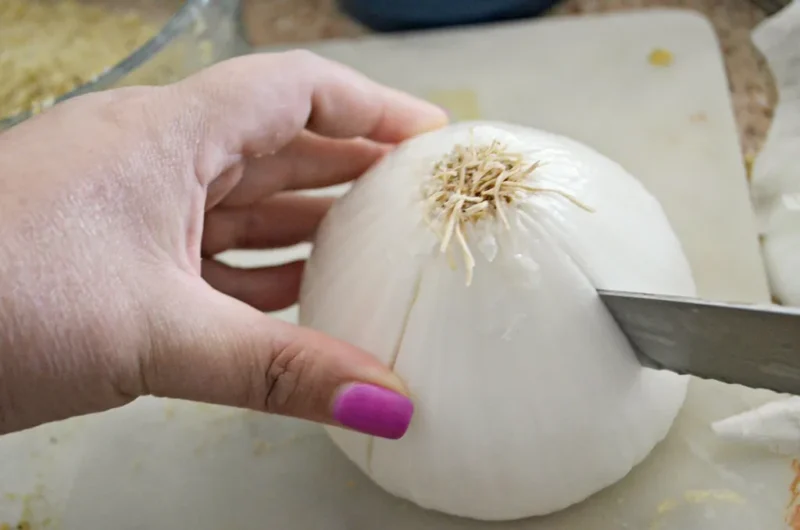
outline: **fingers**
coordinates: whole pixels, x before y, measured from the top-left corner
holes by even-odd
[[[402,92],[376,83],[342,65],[326,61],[312,55],[300,59],[307,62],[306,68],[313,69],[315,75],[311,77],[311,108],[306,127],[310,130],[326,136],[343,138],[360,136],[380,142],[397,143],[419,133],[444,125],[447,120],[444,111],[433,105]]]
[[[389,146],[362,139],[350,139],[346,140],[326,138],[306,131],[302,133],[286,147],[274,155],[248,159],[243,177],[224,199],[221,204],[227,206],[236,206],[248,204],[282,190],[294,190],[329,187],[355,179],[362,174],[381,157],[389,151]]]
[[[290,246],[298,243],[310,241],[333,202],[334,198],[324,197],[311,197],[294,194],[286,194],[273,197],[263,202],[239,207],[217,207],[206,213],[202,241],[202,255],[211,256],[230,249],[264,249]]]
[[[272,267],[252,268],[239,268],[231,267],[214,259],[204,259],[201,266],[202,277],[210,285],[217,290],[251,306],[256,309],[267,312],[280,310],[291,306],[297,301],[302,277],[304,262],[294,262]]]
[[[183,310],[167,309],[164,318],[153,318],[157,322],[170,322],[154,331],[155,350],[142,363],[142,379],[149,393],[161,396],[242,407],[346,427],[384,438],[399,438],[405,433],[413,412],[413,406],[401,381],[371,355],[355,347],[315,332],[276,320],[209,288],[200,289],[186,287],[182,295],[169,297]]]
[[[273,154],[289,143],[304,127],[327,137],[363,137],[382,142],[397,142],[419,133],[444,125],[447,119],[444,111],[431,104],[376,83],[348,68],[306,52],[296,51],[279,54],[252,54],[222,62],[172,86],[174,103],[187,109],[185,120],[192,121],[201,132],[201,141],[190,146],[197,154],[196,166],[201,183],[207,184],[246,155]]]
[[[264,157],[254,160],[247,166],[244,177],[246,179],[263,181],[265,176],[270,180],[276,180],[282,185],[281,189],[295,190],[327,187],[343,183],[358,177],[390,150],[390,146],[358,138],[346,140],[328,138],[310,133],[304,132],[293,142],[273,157]]]

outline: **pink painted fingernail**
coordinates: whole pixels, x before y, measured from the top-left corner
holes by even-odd
[[[362,383],[354,383],[343,388],[336,398],[333,407],[333,416],[335,420],[344,426],[363,433],[389,439],[399,439],[405,434],[410,423],[414,408],[410,399],[394,391],[374,385]]]

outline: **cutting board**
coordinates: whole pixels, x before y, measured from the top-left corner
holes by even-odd
[[[301,421],[212,406],[148,398],[124,408],[92,418],[84,436],[85,456],[76,470],[65,513],[58,519],[62,528],[237,530],[275,529],[412,530],[497,528],[527,530],[697,530],[701,529],[766,530],[782,528],[793,475],[790,461],[756,449],[728,446],[716,441],[708,423],[774,398],[773,394],[693,379],[686,405],[668,438],[623,480],[575,507],[547,517],[497,525],[461,520],[425,511],[380,491],[337,451],[318,426]],[[380,81],[444,104],[456,119],[481,118],[510,121],[563,133],[590,145],[623,164],[659,198],[685,246],[703,297],[759,303],[769,299],[759,253],[722,60],[712,29],[704,19],[682,11],[652,11],[614,15],[524,22],[490,27],[326,43],[311,47],[314,51],[350,65]],[[275,263],[307,254],[306,245],[278,252],[233,252],[224,256],[228,263],[249,266]],[[656,48],[668,50],[674,61],[664,68],[649,64],[648,55]],[[292,309],[276,316],[292,321],[297,313]]]

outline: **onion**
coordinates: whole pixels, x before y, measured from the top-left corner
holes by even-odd
[[[793,396],[788,398],[770,402],[742,413],[712,423],[712,429],[716,435],[725,441],[763,447],[777,454],[787,456],[800,456],[800,397]]]
[[[327,428],[332,441],[365,473],[387,491],[426,508],[481,520],[507,520],[548,513],[567,507],[621,479],[665,437],[684,401],[688,377],[642,368],[628,342],[597,297],[596,288],[691,296],[696,293],[690,266],[660,204],[623,167],[578,142],[546,132],[503,123],[467,122],[430,132],[405,142],[361,177],[335,205],[321,225],[301,289],[300,322],[372,352],[405,380],[415,404],[415,415],[405,437],[396,441],[379,439],[335,427]]]
[[[774,198],[767,211],[761,214],[768,220],[762,224],[765,226],[761,238],[761,247],[773,297],[783,305],[794,306],[800,306],[800,239],[800,194],[789,192],[780,194]]]

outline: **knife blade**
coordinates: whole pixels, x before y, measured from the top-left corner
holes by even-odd
[[[731,304],[691,298],[658,296],[646,294],[598,290],[601,299],[636,351],[644,366],[755,388],[800,395],[800,309],[762,304]]]

